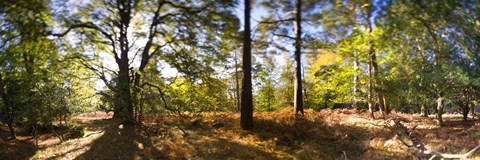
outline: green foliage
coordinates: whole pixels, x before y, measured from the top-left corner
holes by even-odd
[[[234,99],[227,97],[227,86],[226,81],[222,79],[208,78],[208,81],[198,82],[193,82],[188,80],[184,78],[179,78],[172,84],[166,86],[164,90],[166,99],[169,106],[177,111],[186,111],[194,113],[206,112],[219,111],[230,111],[235,109]]]
[[[47,37],[50,28],[48,27],[53,21],[51,10],[49,8],[49,1],[39,0],[37,1],[2,1],[0,10],[2,26],[0,32],[4,34],[0,38],[2,45],[0,49],[0,71],[4,77],[0,77],[4,84],[3,89],[5,97],[2,97],[2,111],[8,111],[9,117],[16,123],[22,123],[25,119],[30,126],[42,125],[47,126],[51,125],[56,121],[65,121],[67,116],[73,113],[77,113],[91,103],[92,99],[86,100],[86,95],[90,96],[94,95],[92,82],[85,79],[90,74],[74,66],[69,54],[64,54],[60,53],[60,47],[51,37]]]

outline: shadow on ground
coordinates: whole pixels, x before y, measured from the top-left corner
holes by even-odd
[[[36,146],[32,143],[22,140],[16,140],[6,141],[5,143],[5,139],[2,138],[2,139],[0,143],[0,159],[11,160],[17,160],[15,159],[21,160],[28,159],[35,154],[36,148]]]
[[[256,113],[254,119],[255,126],[253,130],[247,131],[243,131],[239,126],[239,118],[238,114],[215,114],[188,119],[179,120],[177,119],[169,121],[167,118],[157,117],[162,120],[146,120],[154,122],[162,122],[157,126],[151,125],[151,132],[158,132],[155,139],[159,141],[155,143],[158,149],[170,159],[224,159],[228,158],[237,159],[350,159],[402,159],[409,158],[409,155],[401,154],[396,151],[386,149],[382,149],[385,141],[395,136],[390,130],[375,128],[374,129],[364,126],[360,126],[340,124],[338,122],[330,123],[325,122],[324,117],[318,116],[316,112],[309,113],[304,117],[298,117],[294,118],[290,112],[286,113],[270,112],[272,113]],[[383,138],[378,148],[372,148],[371,142],[374,137],[381,137]]]
[[[9,133],[4,124],[0,124],[0,159],[11,159],[15,160],[16,159],[21,160],[30,158],[31,156],[35,154],[36,148],[35,144],[34,144],[30,135],[23,131],[21,131],[17,128],[16,127],[17,137],[19,139],[12,140],[6,139],[9,137]]]
[[[163,159],[164,157],[159,151],[154,148],[151,141],[147,138],[139,134],[132,126],[124,125],[114,125],[120,123],[113,120],[99,120],[100,122],[95,123],[110,123],[104,128],[104,134],[99,138],[90,143],[90,148],[85,152],[77,157],[77,159],[103,159],[107,160],[114,159]]]

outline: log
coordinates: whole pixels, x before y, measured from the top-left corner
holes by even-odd
[[[480,149],[480,144],[468,152],[463,154],[455,154],[443,153],[438,151],[425,148],[425,145],[417,138],[412,135],[413,130],[417,127],[416,126],[411,129],[409,129],[403,125],[400,121],[401,120],[391,120],[393,123],[393,125],[389,125],[385,127],[388,128],[392,130],[400,137],[399,139],[403,145],[407,146],[410,150],[415,152],[417,152],[413,154],[418,158],[420,159],[424,159],[427,157],[431,157],[428,159],[433,159],[437,157],[444,159],[465,159],[471,156],[475,153]],[[411,142],[409,143],[402,139],[406,139]]]

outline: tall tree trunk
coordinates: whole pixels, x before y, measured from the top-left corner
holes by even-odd
[[[295,66],[295,78],[294,93],[295,91],[294,98],[294,112],[296,115],[299,111],[302,115],[304,115],[303,104],[302,83],[301,68],[301,55],[302,41],[301,36],[302,32],[301,23],[302,12],[301,11],[302,1],[300,0],[296,0],[296,5],[295,26],[295,30],[296,34],[295,41]]]
[[[237,112],[240,112],[241,108],[240,101],[240,93],[239,89],[240,89],[239,85],[239,81],[238,66],[237,55],[237,51],[234,52],[235,64],[235,74],[236,84],[236,88],[235,92],[236,98]]]
[[[244,13],[245,17],[244,19],[245,25],[243,51],[243,66],[244,77],[242,81],[242,88],[241,111],[241,126],[244,130],[248,130],[253,128],[253,111],[252,88],[252,83],[251,78],[252,80],[251,72],[252,68],[251,63],[251,54],[250,19],[250,0],[245,0],[245,8]]]
[[[369,48],[370,62],[372,67],[372,71],[374,83],[374,85],[373,87],[377,96],[377,102],[379,106],[379,110],[382,118],[383,116],[384,118],[384,113],[385,109],[384,107],[383,96],[378,86],[380,86],[381,82],[378,76],[379,68],[378,70],[378,65],[376,61],[376,53],[372,37],[373,28],[371,20],[370,20],[372,12],[370,9],[374,7],[372,3],[370,1],[370,5],[367,12],[367,20],[369,32],[369,36],[370,50]]]
[[[375,50],[373,47],[373,43],[370,50],[371,61],[372,65],[373,82],[374,82],[373,87],[376,94],[377,102],[379,107],[379,111],[381,115],[381,117],[384,117],[384,113],[385,109],[384,105],[383,96],[379,88],[378,87],[381,83],[378,76],[378,66],[376,62],[376,55]]]
[[[3,117],[8,126],[11,140],[12,139],[16,139],[16,136],[13,125],[13,114],[12,116],[13,109],[9,104],[9,102],[7,98],[4,86],[2,75],[1,71],[0,73],[0,92],[4,107],[3,108],[4,115],[0,115],[1,116]]]
[[[437,99],[437,112],[436,110],[437,114],[436,112],[437,116],[437,122],[438,120],[437,124],[440,126],[443,126],[443,121],[442,117],[444,110],[443,97],[439,96]]]
[[[357,96],[358,88],[358,78],[357,71],[358,65],[359,63],[356,50],[354,53],[353,67],[354,71],[353,80],[353,108],[357,109],[357,110],[359,109]]]
[[[119,63],[119,73],[117,79],[118,83],[116,87],[117,91],[115,93],[116,96],[115,101],[117,109],[117,111],[120,111],[120,117],[123,118],[125,124],[134,124],[134,114],[133,99],[130,88],[131,86],[131,79],[129,74],[128,59],[122,59],[123,62]]]
[[[136,3],[137,2],[131,1],[119,1],[117,6],[118,12],[120,19],[118,26],[119,31],[119,35],[118,39],[119,43],[120,57],[116,61],[119,68],[118,76],[117,93],[117,103],[121,109],[122,115],[125,124],[130,125],[135,124],[135,114],[134,109],[136,101],[135,102],[136,97],[135,92],[137,86],[132,85],[131,74],[129,62],[129,58],[130,46],[128,38],[128,30],[131,18],[132,10]],[[144,59],[142,59],[141,64],[144,64]],[[144,48],[144,52],[147,48]],[[140,78],[134,78],[135,80]],[[138,82],[132,83],[134,84]],[[133,88],[133,92],[131,91]]]
[[[368,101],[368,107],[371,119],[372,120],[374,120],[375,119],[374,110],[372,94],[373,93],[372,80],[372,70],[371,59],[368,65],[368,93],[367,97]]]

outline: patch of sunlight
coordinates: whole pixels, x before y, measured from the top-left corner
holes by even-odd
[[[134,142],[139,149],[142,150],[144,149],[144,145],[136,140],[134,140]]]
[[[83,138],[73,139],[64,142],[60,144],[56,145],[40,150],[37,151],[35,155],[30,158],[31,159],[74,159],[80,155],[86,152],[90,149],[90,144],[102,136],[103,136],[104,132],[105,131],[100,131],[102,132],[87,132]]]
[[[347,124],[351,124],[356,125],[360,123],[361,124],[368,124],[369,122],[369,120],[364,118],[360,118],[351,116],[349,118],[348,116],[347,123]]]

